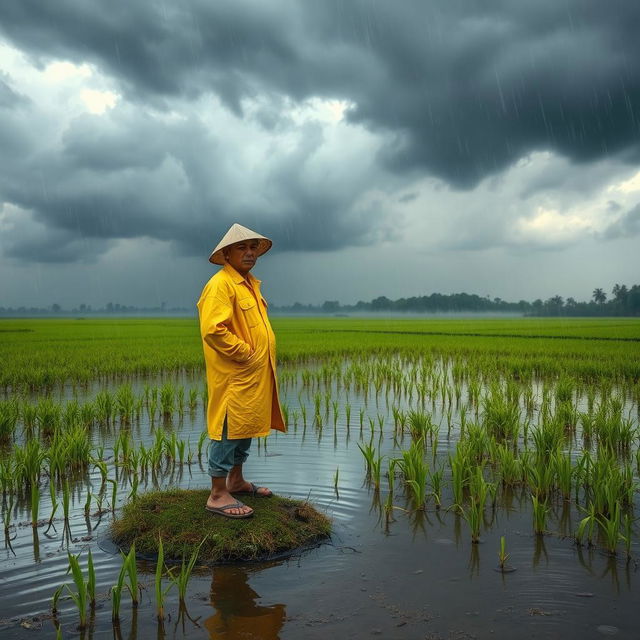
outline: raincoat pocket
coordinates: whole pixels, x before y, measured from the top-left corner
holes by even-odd
[[[257,326],[260,320],[260,317],[256,302],[253,298],[246,298],[238,301],[238,304],[242,310],[247,326],[250,328]]]

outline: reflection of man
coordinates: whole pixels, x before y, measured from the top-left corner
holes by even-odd
[[[269,640],[277,640],[285,619],[285,604],[277,604],[270,606],[262,606],[255,603],[260,596],[249,586],[246,571],[238,567],[222,567],[214,569],[211,591],[211,603],[216,610],[215,614],[203,621],[212,640],[221,640],[225,638],[239,638]]]
[[[261,498],[273,495],[267,487],[259,487],[243,479],[242,466],[247,457],[252,438],[267,435],[271,428],[285,430],[278,399],[275,371],[275,338],[267,316],[267,305],[260,291],[260,282],[250,272],[259,257],[271,248],[272,241],[240,225],[234,223],[208,258],[212,263],[224,265],[206,284],[197,305],[206,366],[208,393],[207,424],[210,439],[208,471],[212,478],[211,493],[205,506],[210,512],[232,518],[247,518],[254,511],[231,495],[250,494]]]

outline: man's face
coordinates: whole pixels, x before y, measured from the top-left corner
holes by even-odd
[[[239,273],[244,276],[252,269],[256,262],[259,244],[259,240],[249,240],[235,243],[229,246],[224,252],[228,263]]]

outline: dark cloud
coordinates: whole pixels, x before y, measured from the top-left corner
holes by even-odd
[[[0,3],[0,33],[42,67],[54,58],[91,63],[110,78],[127,103],[100,117],[78,116],[58,138],[43,146],[35,126],[36,108],[11,89],[10,78],[0,76],[0,106],[12,114],[0,121],[0,144],[12,154],[0,161],[0,199],[32,212],[36,221],[61,233],[59,258],[72,260],[107,248],[109,239],[148,236],[173,242],[182,254],[204,253],[229,224],[239,219],[275,237],[285,249],[330,249],[373,242],[392,236],[383,204],[362,204],[362,194],[373,188],[398,192],[402,204],[416,198],[401,181],[430,174],[457,188],[470,188],[536,150],[555,151],[578,163],[616,156],[632,163],[640,159],[640,4],[630,0],[611,6],[598,0],[459,2],[316,2],[237,0],[232,3],[195,0],[190,3],[64,0],[6,0]],[[326,171],[307,167],[325,142],[321,128],[309,127],[286,154],[277,148],[250,171],[222,131],[212,130],[191,106],[214,95],[234,114],[282,137],[298,126],[282,113],[285,107],[317,96],[349,102],[346,119],[378,135],[382,145],[376,157],[361,158],[365,171],[350,165],[342,182],[322,178]],[[45,255],[46,242],[38,236],[12,244],[11,256]],[[562,187],[563,176],[548,174],[522,194]],[[80,237],[96,242],[84,252]],[[175,121],[164,117],[176,109],[182,117]]]
[[[5,243],[5,255],[26,261],[68,261],[90,259],[111,246],[110,239],[151,237],[173,243],[179,255],[207,255],[215,242],[233,222],[240,221],[274,237],[281,248],[322,250],[366,243],[386,235],[383,213],[373,205],[365,210],[353,210],[363,185],[357,180],[344,180],[345,188],[328,188],[320,175],[303,169],[324,142],[321,126],[307,125],[296,146],[285,153],[276,154],[253,174],[241,166],[241,157],[228,142],[193,114],[170,122],[142,110],[116,108],[103,116],[83,115],[75,118],[61,136],[59,147],[50,148],[22,133],[19,160],[7,158],[5,170],[0,173],[0,191],[6,200],[31,213],[40,227],[24,234],[14,230],[10,242]]]
[[[603,237],[608,240],[620,238],[628,238],[640,235],[640,202],[616,221],[608,226],[603,233]]]
[[[92,61],[119,80],[131,99],[160,101],[213,90],[237,113],[242,113],[242,99],[266,92],[285,94],[297,100],[317,95],[344,98],[354,103],[349,119],[395,135],[382,156],[387,165],[399,172],[421,167],[460,187],[472,186],[485,175],[499,171],[530,150],[553,149],[579,162],[629,150],[636,161],[640,156],[640,42],[636,28],[640,21],[640,4],[632,1],[616,3],[615,9],[597,0],[471,3],[465,2],[342,3],[258,2],[213,3],[203,0],[184,4],[111,2],[107,5],[76,0],[42,3],[35,0],[14,0],[1,3],[0,21],[7,37],[44,61],[53,55]]]

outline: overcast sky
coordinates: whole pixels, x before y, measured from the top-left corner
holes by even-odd
[[[365,300],[461,291],[511,300],[565,296],[589,300],[593,288],[640,282],[640,3],[635,0],[346,1],[258,0],[210,1],[118,0],[3,0],[0,4],[0,306],[103,305],[109,301],[144,306],[166,304],[193,307],[205,281],[217,270],[206,258],[230,225],[236,221],[274,239],[274,248],[254,267],[268,299],[275,304]]]

